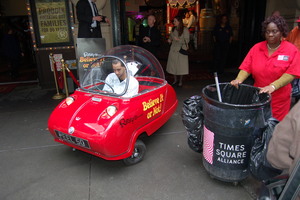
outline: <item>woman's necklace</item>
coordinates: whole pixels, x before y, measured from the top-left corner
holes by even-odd
[[[277,47],[274,48],[271,48],[267,42],[267,46],[269,50],[276,50],[280,47],[280,43]]]

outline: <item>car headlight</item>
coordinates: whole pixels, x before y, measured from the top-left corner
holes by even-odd
[[[76,100],[72,97],[70,96],[66,98],[65,101],[65,102],[68,106],[74,102]]]
[[[117,107],[113,105],[111,105],[106,108],[106,112],[111,118],[117,111]]]

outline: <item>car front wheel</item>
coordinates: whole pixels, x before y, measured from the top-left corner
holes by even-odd
[[[131,156],[127,158],[123,159],[124,164],[127,165],[132,165],[136,164],[141,161],[142,161],[146,152],[146,147],[142,140],[137,140],[135,144],[135,146]]]

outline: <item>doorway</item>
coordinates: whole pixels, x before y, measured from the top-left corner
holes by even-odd
[[[32,44],[33,44],[31,33],[29,25],[29,20],[28,16],[11,16],[7,17],[0,17],[0,28],[1,34],[0,47],[0,83],[23,82],[37,81],[37,68]]]

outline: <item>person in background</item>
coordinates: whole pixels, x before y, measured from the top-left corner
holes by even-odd
[[[188,11],[184,14],[185,18],[183,18],[183,24],[186,28],[188,26],[189,22],[189,20],[190,16]]]
[[[104,22],[109,23],[109,19],[105,16],[101,15],[99,15],[98,10],[95,3],[98,0],[79,0],[77,4],[76,5],[76,12],[79,23],[78,32],[78,38],[102,38],[101,28],[100,26],[100,22]]]
[[[143,27],[142,23],[142,19],[139,18],[139,20],[138,18],[134,27],[134,35],[135,43],[138,47],[139,45],[139,39],[140,31]]]
[[[221,74],[224,72],[225,64],[226,66],[230,45],[231,44],[233,37],[233,33],[232,28],[229,24],[228,17],[224,14],[219,17],[218,21],[215,26],[212,33],[213,37],[214,45],[214,63],[213,70]]]
[[[292,29],[288,35],[286,39],[288,41],[292,43],[300,50],[300,15],[296,21],[297,22],[297,26]],[[298,102],[300,98],[300,79],[294,79],[292,83],[293,88],[292,95],[295,98],[295,102]]]
[[[106,78],[105,81],[108,85],[104,85],[104,89],[102,90],[117,93],[115,94],[120,94],[124,91],[126,84],[127,79],[129,78],[129,82],[127,90],[123,97],[130,97],[135,95],[138,94],[139,84],[139,83],[133,76],[129,75],[127,75],[127,72],[125,67],[121,61],[117,59],[116,59],[112,61],[112,67],[114,72],[109,74]],[[112,90],[113,87],[113,91]]]
[[[157,52],[160,45],[161,37],[161,33],[155,26],[156,19],[154,15],[149,15],[147,18],[148,26],[146,27],[142,27],[139,34],[139,42],[140,46],[144,48],[150,52],[156,57],[157,57]]]
[[[198,21],[197,13],[193,10],[190,10],[189,13],[189,17],[190,15],[188,23],[186,27],[189,29],[190,35],[190,41],[192,42],[191,46],[193,46],[196,51],[197,49],[197,43]]]
[[[178,84],[179,87],[181,87],[183,83],[182,81],[183,79],[183,75],[187,75],[189,72],[189,65],[188,56],[180,53],[179,50],[182,48],[186,50],[188,48],[189,38],[189,32],[187,28],[183,26],[183,22],[181,17],[180,16],[176,16],[173,21],[174,27],[173,27],[168,40],[168,43],[171,44],[170,50],[169,52],[167,64],[166,71],[174,76],[174,82],[171,84],[174,85]],[[177,77],[177,76],[179,76],[179,81]]]
[[[195,11],[194,10],[190,10],[189,13],[189,19],[188,23],[186,27],[189,29],[190,33],[193,32],[194,32],[196,20],[196,15],[197,15]]]
[[[298,49],[299,51],[300,49],[300,15],[296,21],[297,22],[297,26],[292,29],[286,38],[286,40],[294,44]]]
[[[238,85],[242,83],[252,74],[254,81],[254,86],[260,88],[260,93],[268,93],[272,95],[271,106],[273,117],[280,121],[286,116],[290,109],[291,103],[291,86],[290,82],[296,77],[300,77],[300,54],[297,48],[293,44],[281,39],[287,36],[288,30],[287,24],[283,17],[274,15],[267,18],[262,24],[262,34],[265,36],[266,40],[255,44],[250,50],[239,68],[240,70],[235,80],[230,81],[232,85],[238,88]]]
[[[277,124],[274,130],[271,138],[268,145],[267,155],[267,159],[270,164],[275,168],[286,171],[288,171],[290,175],[300,158],[300,102],[299,102],[293,106],[293,107],[283,120]],[[300,199],[299,193],[298,195],[298,200]]]
[[[5,58],[8,62],[10,73],[11,78],[14,79],[18,77],[19,75],[19,68],[22,56],[24,56],[23,52],[21,51],[21,47],[20,42],[15,33],[15,31],[13,27],[9,25],[7,25],[4,29],[4,33],[1,42],[1,53]]]

